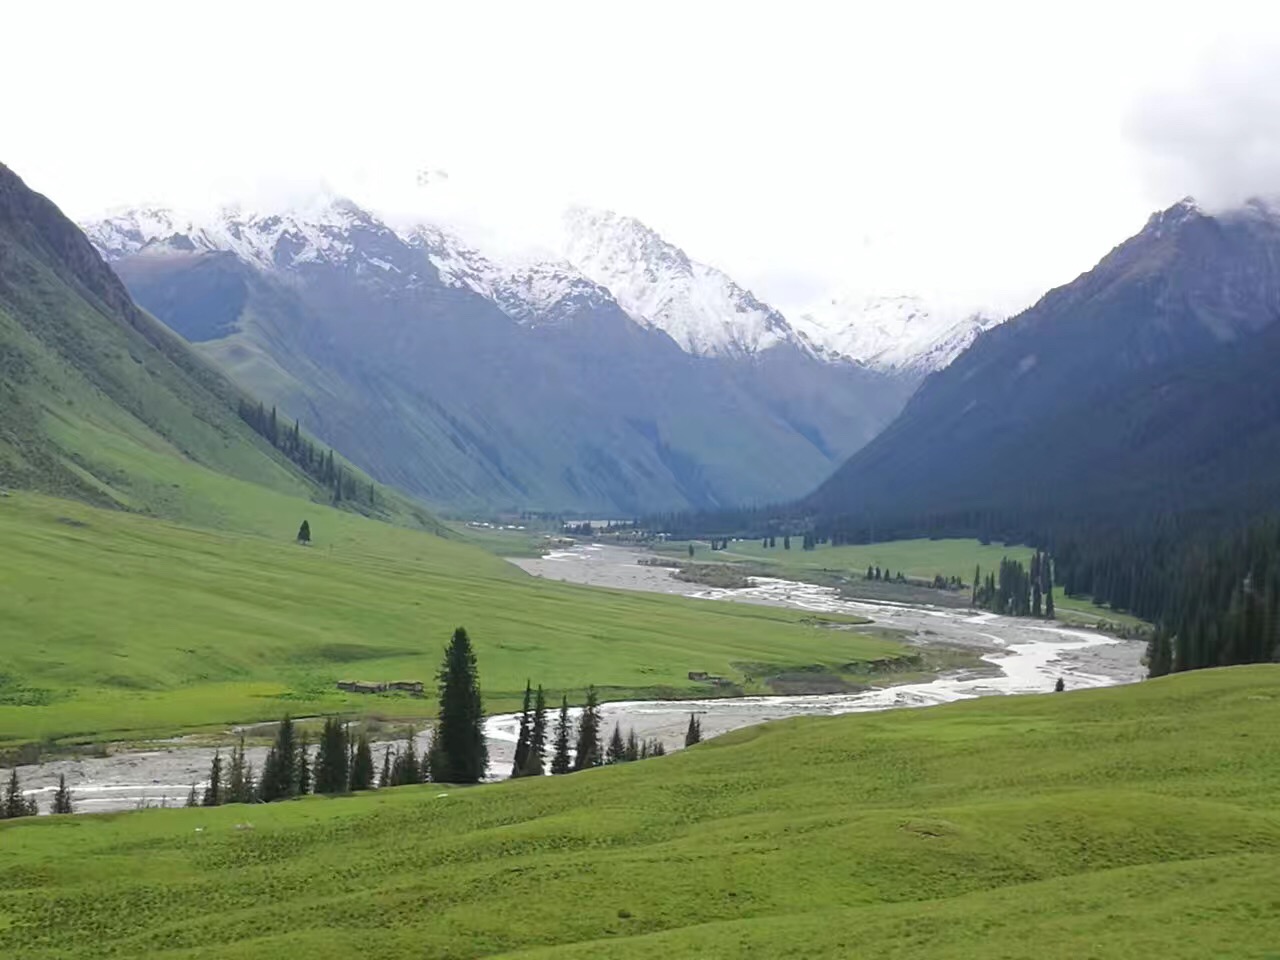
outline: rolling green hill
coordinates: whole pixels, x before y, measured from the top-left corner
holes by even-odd
[[[425,785],[339,799],[313,798],[268,806],[159,811],[0,824],[0,951],[25,960],[103,956],[251,958],[301,951],[312,957],[666,957],[947,958],[1273,957],[1280,938],[1280,808],[1280,749],[1270,732],[1280,720],[1280,667],[1259,666],[1208,671],[1121,688],[1029,697],[982,699],[926,709],[773,723],[736,732],[666,758],[572,775],[464,789]]]

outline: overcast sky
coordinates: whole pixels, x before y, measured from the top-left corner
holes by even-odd
[[[356,3],[68,3],[16,0],[5,9],[0,159],[78,219],[140,200],[199,207],[238,196],[275,196],[322,182],[382,212],[481,223],[512,243],[538,236],[567,201],[607,207],[642,218],[694,256],[721,267],[785,310],[838,293],[919,293],[955,304],[1015,309],[1087,268],[1159,209],[1189,193],[1219,205],[1280,186],[1280,4],[1216,2],[1103,3],[758,3]]]

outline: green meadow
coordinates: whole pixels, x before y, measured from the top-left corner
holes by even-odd
[[[795,537],[791,550],[786,550],[780,537],[773,548],[764,549],[759,541],[733,541],[725,551],[711,551],[709,541],[695,541],[695,561],[738,564],[764,575],[830,582],[835,578],[850,578],[856,584],[870,566],[930,581],[937,575],[960,578],[963,583],[972,583],[975,566],[980,566],[983,576],[998,569],[1002,559],[1008,558],[1028,564],[1033,551],[1029,546],[986,543],[971,539],[913,539],[868,544],[833,546],[824,544],[809,552],[801,549],[801,537]],[[1091,602],[1088,598],[1070,598],[1058,585],[1054,595],[1058,619],[1088,624],[1106,622],[1131,629],[1146,626],[1142,620]],[[687,559],[688,540],[663,544],[657,551],[681,559]]]
[[[672,756],[576,774],[463,789],[424,784],[340,799],[311,798],[266,806],[142,812],[0,823],[0,954],[25,960],[115,956],[254,958],[301,952],[311,957],[778,958],[1246,958],[1275,957],[1280,941],[1280,744],[1280,666],[1251,666],[1184,674],[1122,688],[967,701],[933,708],[772,723],[738,731]]]
[[[781,609],[584,588],[535,579],[475,546],[325,507],[242,483],[243,499],[226,506],[243,530],[212,530],[30,494],[0,496],[0,651],[0,744],[132,738],[331,711],[386,718],[427,717],[435,711],[431,697],[346,695],[334,689],[337,680],[422,680],[430,687],[452,628],[465,624],[476,643],[487,710],[514,709],[527,677],[578,700],[591,683],[608,699],[705,695],[709,688],[688,681],[687,672],[699,669],[737,679],[810,666],[863,680],[863,662],[897,654],[900,645],[829,627],[854,621]],[[302,518],[309,520],[314,542],[305,548],[292,542]],[[226,492],[238,481],[218,478]]]

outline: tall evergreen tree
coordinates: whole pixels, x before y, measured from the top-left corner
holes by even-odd
[[[250,792],[246,784],[246,764],[244,752],[244,738],[242,734],[238,743],[232,748],[230,761],[227,768],[226,783],[224,803],[245,803],[251,800]]]
[[[432,778],[441,782],[464,784],[480,782],[485,775],[487,764],[487,749],[483,728],[483,713],[476,660],[470,640],[465,629],[459,626],[455,631],[446,651],[438,677],[439,717],[433,749]]]
[[[275,741],[269,751],[264,764],[258,791],[260,799],[266,803],[295,796],[298,792],[297,747],[295,729],[291,718],[286,716],[279,725]]]
[[[72,791],[67,787],[65,774],[60,774],[58,789],[53,796],[51,814],[70,814],[74,812]]]
[[[209,783],[204,792],[202,805],[208,807],[219,806],[222,802],[222,762],[219,750],[215,750],[215,754],[211,762]]]
[[[625,754],[626,761],[635,761],[640,759],[640,745],[634,728],[631,728],[628,733]]]
[[[3,818],[10,819],[37,815],[37,810],[35,800],[28,800],[22,792],[16,768],[13,768],[8,782],[0,809]]]
[[[530,776],[542,776],[544,772],[545,755],[547,744],[548,725],[547,706],[545,694],[540,684],[535,695],[534,710],[530,736],[529,749],[524,774]]]
[[[200,805],[196,785],[193,783],[190,788],[185,804],[185,808],[195,808]]]
[[[1052,559],[1047,554],[1042,569],[1044,580],[1045,616],[1050,619],[1055,618],[1053,567]]]
[[[528,763],[531,735],[531,725],[532,693],[531,682],[527,680],[524,695],[517,742],[511,776],[515,777],[524,776]]]
[[[346,728],[336,717],[327,717],[322,730],[315,765],[315,782],[314,789],[317,794],[333,794],[346,792],[350,779],[348,738]]]
[[[979,587],[981,580],[981,576],[980,565],[975,565],[975,570],[973,579],[971,604],[974,608],[978,606],[978,597]]]
[[[625,761],[626,746],[620,728],[620,724],[616,722],[606,750],[605,763],[614,764]]]
[[[385,788],[393,785],[392,768],[392,752],[390,744],[387,744],[384,749],[384,754],[379,784],[379,788]]]
[[[370,742],[366,734],[361,733],[355,742],[355,747],[350,772],[350,791],[362,791],[372,789],[374,785],[374,764]]]
[[[309,793],[313,788],[313,776],[310,759],[309,742],[308,734],[304,731],[299,739],[297,761],[297,794],[302,795]]]
[[[569,706],[565,694],[559,713],[555,732],[553,757],[550,770],[553,775],[567,774],[571,770],[571,764],[569,743],[570,733]]]
[[[594,686],[588,686],[586,701],[579,721],[573,769],[576,771],[600,765],[603,761],[600,739],[600,719],[598,696]]]
[[[695,713],[691,712],[685,738],[685,746],[688,747],[701,742],[702,734],[700,720]]]
[[[311,534],[309,525],[309,521],[304,519],[301,524],[296,538],[298,543],[303,544],[309,544],[311,540]]]
[[[418,758],[415,745],[415,733],[412,727],[406,732],[406,743],[403,751],[397,753],[393,762],[391,779],[393,784],[399,786],[423,782],[422,764]]]

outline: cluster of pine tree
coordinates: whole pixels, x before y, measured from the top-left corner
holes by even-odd
[[[665,755],[665,745],[657,738],[640,741],[633,728],[625,737],[617,724],[608,744],[601,744],[602,722],[598,695],[594,687],[588,687],[586,701],[576,727],[571,720],[567,695],[563,696],[554,730],[548,744],[549,721],[547,701],[541,684],[534,693],[531,683],[527,682],[511,777],[539,776],[546,772],[546,752],[549,745],[551,752],[550,775],[562,775],[603,765],[637,760]]]
[[[419,759],[412,728],[407,732],[403,749],[393,753],[389,744],[384,753],[382,774],[376,784],[372,746],[366,733],[353,735],[349,726],[336,718],[327,718],[314,754],[304,732],[300,736],[291,718],[283,719],[258,777],[246,758],[243,736],[224,765],[220,751],[215,753],[203,795],[192,784],[187,806],[215,806],[227,803],[270,802],[308,794],[335,794],[428,781],[451,783],[476,783],[484,778],[487,760],[477,662],[466,628],[458,627],[447,646],[438,676],[438,716],[428,752]]]
[[[727,538],[713,538],[711,541],[711,551],[720,551],[728,549],[729,539]]]
[[[243,421],[319,483],[330,490],[335,503],[359,498],[361,492],[370,508],[375,506],[376,493],[372,481],[368,484],[366,492],[359,490],[355,478],[349,475],[340,464],[335,464],[333,449],[323,452],[300,432],[300,423],[296,419],[292,427],[281,426],[274,405],[268,412],[262,403],[253,404],[241,398],[238,413]]]
[[[998,614],[1021,617],[1055,617],[1054,597],[1053,561],[1047,553],[1036,551],[1032,557],[1029,570],[1020,561],[1007,558],[1002,559],[997,573],[988,573],[984,581],[980,567],[975,567],[972,598],[973,606],[990,610]]]

